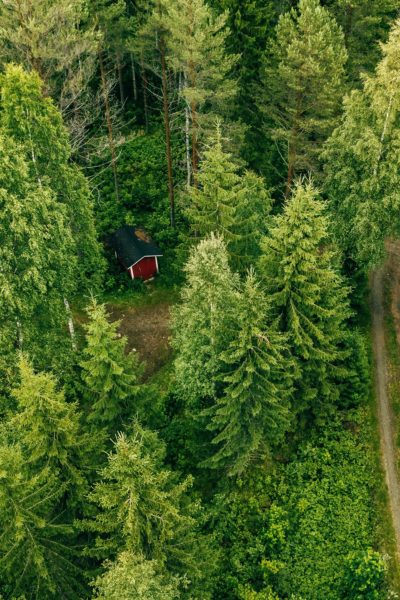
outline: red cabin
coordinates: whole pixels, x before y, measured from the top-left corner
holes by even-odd
[[[162,256],[161,250],[156,246],[146,232],[142,228],[126,225],[116,231],[110,238],[110,245],[114,249],[116,257],[127,271],[132,279],[139,278],[137,279],[148,280],[154,277],[159,271],[158,258]]]

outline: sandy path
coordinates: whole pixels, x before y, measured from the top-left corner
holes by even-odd
[[[388,394],[388,379],[384,327],[383,282],[383,269],[379,269],[373,274],[371,287],[372,299],[372,322],[376,377],[376,389],[378,408],[381,448],[382,458],[385,472],[393,524],[395,534],[398,560],[400,557],[400,488],[396,464],[396,452],[392,424],[392,414]]]

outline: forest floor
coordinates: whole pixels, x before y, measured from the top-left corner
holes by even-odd
[[[385,312],[385,279],[389,284],[390,303],[386,308],[391,312],[390,319],[393,323],[397,341],[395,345],[395,354],[399,356],[400,346],[400,260],[398,266],[395,252],[390,247],[388,264],[373,274],[371,284],[372,327],[375,362],[375,375],[381,451],[387,486],[389,503],[395,537],[397,553],[397,561],[400,562],[400,486],[397,466],[398,466],[397,430],[395,414],[392,406],[393,391],[397,389],[397,383],[398,376],[392,360],[392,353],[388,344],[387,326]]]
[[[121,305],[117,304],[107,304],[107,308],[109,312],[111,319],[120,321],[120,326],[119,330],[122,335],[126,336],[128,341],[127,346],[129,351],[135,349],[138,353],[141,359],[145,364],[145,379],[149,378],[161,369],[170,360],[171,354],[171,349],[169,341],[170,335],[170,304],[165,302],[155,304],[148,304],[141,306],[130,306],[126,304]]]

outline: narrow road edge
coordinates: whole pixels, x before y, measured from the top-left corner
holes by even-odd
[[[371,298],[373,345],[375,361],[376,391],[380,436],[381,453],[385,474],[397,550],[397,560],[400,561],[400,487],[397,469],[397,454],[394,439],[392,423],[392,413],[388,393],[388,379],[384,324],[383,281],[384,271],[382,267],[373,273],[371,281]]]

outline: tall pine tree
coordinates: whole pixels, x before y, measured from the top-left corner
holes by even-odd
[[[187,132],[190,136],[191,158],[189,169],[191,171],[193,184],[197,186],[197,175],[201,144],[204,132],[212,125],[216,115],[223,117],[232,113],[233,101],[236,91],[236,83],[231,76],[232,69],[237,59],[235,55],[226,53],[225,45],[228,32],[226,28],[227,15],[216,16],[204,0],[162,0],[165,7],[164,25],[168,33],[166,39],[168,51],[167,60],[173,71],[182,77],[180,94],[186,107]]]
[[[174,310],[173,328],[174,334],[172,342],[177,354],[175,361],[176,388],[179,394],[190,406],[203,406],[205,399],[215,398],[217,383],[217,378],[222,368],[221,354],[232,337],[232,311],[239,298],[238,292],[239,280],[232,272],[228,263],[228,256],[223,241],[219,238],[212,235],[209,239],[202,240],[193,251],[186,266],[187,281],[182,291],[181,304]]]
[[[62,108],[66,109],[81,96],[93,72],[93,58],[97,41],[93,30],[87,27],[88,8],[86,0],[34,0],[8,0],[0,5],[0,28],[1,32],[0,57],[5,63],[14,62],[22,65],[30,71],[34,70],[39,74],[48,93],[52,93]]]
[[[285,196],[289,196],[295,175],[302,172],[315,172],[319,170],[319,156],[322,145],[332,130],[339,111],[343,88],[344,66],[347,58],[343,33],[327,9],[320,6],[319,0],[300,0],[298,7],[283,15],[279,20],[276,31],[276,39],[267,53],[259,102],[266,118],[266,127],[272,137],[280,144],[282,154],[285,158],[286,170],[286,181]]]
[[[336,267],[336,262],[328,235],[328,222],[322,202],[317,198],[317,193],[312,184],[297,182],[291,198],[286,202],[283,214],[277,217],[268,237],[264,241],[264,255],[260,260],[260,270],[264,278],[267,293],[280,330],[288,336],[288,342],[297,370],[297,381],[294,399],[294,409],[297,413],[310,411],[317,415],[328,411],[337,401],[339,392],[337,383],[348,375],[343,365],[348,352],[343,349],[346,338],[346,321],[349,316],[348,291]]]
[[[141,370],[137,355],[133,352],[126,354],[126,338],[120,336],[118,332],[118,322],[110,322],[104,305],[99,304],[94,300],[88,309],[89,323],[85,326],[86,332],[86,346],[83,351],[83,359],[80,364],[82,371],[83,394],[87,404],[87,419],[95,429],[105,427],[110,436],[123,427],[125,420],[134,417],[137,413],[137,408],[135,400],[139,392],[139,378]]]
[[[284,336],[271,327],[267,329],[268,308],[267,299],[251,271],[245,280],[235,320],[235,335],[227,349],[220,356],[226,367],[226,372],[223,376],[224,391],[214,406],[205,412],[213,418],[208,428],[217,433],[212,441],[217,447],[217,451],[207,463],[213,467],[225,467],[230,475],[240,475],[246,468],[252,459],[266,451],[271,444],[283,438],[288,424],[288,400],[291,390],[291,361],[285,347]]]

